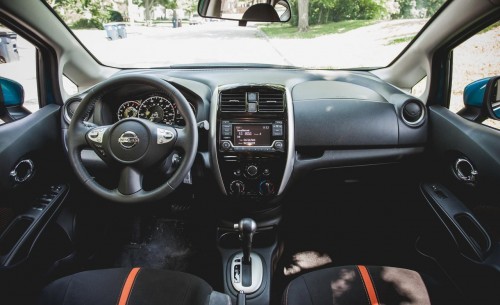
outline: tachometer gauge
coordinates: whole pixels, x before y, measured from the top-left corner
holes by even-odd
[[[118,120],[120,120],[133,117],[138,117],[138,113],[140,105],[140,102],[136,101],[128,101],[122,104],[119,106],[117,113]]]
[[[158,96],[153,96],[146,99],[141,105],[138,112],[138,117],[149,120],[156,123],[162,122],[170,125],[174,124],[175,120],[175,110],[171,102],[166,99],[166,98]]]
[[[177,105],[174,104],[175,112],[176,113],[175,117],[176,117],[175,121],[176,125],[183,126],[185,125],[185,121],[183,117],[180,113],[178,109]],[[196,111],[194,106],[192,103],[188,102],[190,107],[192,110],[196,118]]]

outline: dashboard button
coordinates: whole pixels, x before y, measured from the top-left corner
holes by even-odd
[[[278,150],[282,151],[284,149],[284,145],[282,141],[276,141],[274,145],[274,147],[277,151]]]

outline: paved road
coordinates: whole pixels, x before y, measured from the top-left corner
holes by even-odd
[[[129,38],[112,41],[108,41],[104,36],[104,31],[82,30],[76,32],[84,44],[88,45],[91,51],[105,63],[114,66],[139,67],[166,66],[173,64],[211,63],[267,63],[284,65],[289,64],[276,50],[256,27],[238,27],[235,22],[213,22],[200,25],[190,26],[184,26],[180,28],[156,27],[128,27]]]

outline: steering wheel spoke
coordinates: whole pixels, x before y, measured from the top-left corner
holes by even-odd
[[[191,143],[189,139],[189,135],[184,128],[175,128],[177,133],[177,139],[175,143],[174,148],[179,148],[185,151],[190,147]]]
[[[136,193],[142,190],[143,176],[141,172],[134,168],[130,166],[126,166],[121,170],[119,184],[117,189],[120,194],[127,195],[131,195]]]

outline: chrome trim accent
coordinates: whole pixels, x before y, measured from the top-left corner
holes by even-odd
[[[287,154],[287,159],[283,176],[277,195],[281,195],[284,191],[289,181],[293,171],[295,156],[294,122],[294,118],[293,103],[291,93],[288,88],[284,87],[285,89],[287,108],[287,116],[288,128],[287,130],[288,134],[287,143],[288,141]]]
[[[415,127],[420,125],[423,121],[426,115],[426,108],[424,104],[416,100],[412,99],[404,103],[402,107],[401,106],[400,116],[404,123],[411,127]],[[410,122],[405,119],[404,116],[403,111],[404,113],[404,108],[409,102],[413,102],[419,103],[422,108],[422,113],[418,120],[414,122]]]
[[[217,146],[218,139],[217,138],[217,113],[219,101],[220,86],[213,92],[212,99],[210,104],[209,125],[210,123],[209,134],[209,146],[211,157],[211,166],[214,173],[216,181],[224,195],[228,195],[224,186],[223,180],[221,174],[217,156],[218,151]]]
[[[35,170],[34,162],[32,160],[28,159],[24,159],[17,163],[13,170],[10,172],[10,176],[14,181],[18,183],[22,183],[27,181],[32,178]],[[24,176],[23,177],[19,177],[17,172],[19,167],[20,166],[25,164],[28,167]]]
[[[458,158],[454,166],[455,173],[458,179],[464,182],[470,183],[474,183],[476,181],[476,177],[478,174],[477,170],[474,168],[470,161],[464,158]],[[471,171],[470,176],[467,176],[461,171],[459,166],[462,162],[466,164],[470,167]]]
[[[80,98],[70,98],[65,102],[63,111],[63,115],[66,122],[66,123],[70,124],[71,120],[68,113],[69,110],[68,109],[69,105],[76,102],[80,102],[83,100]]]
[[[134,147],[140,141],[138,136],[132,131],[125,131],[118,139],[118,141],[122,147],[126,149],[130,149]]]
[[[252,277],[252,284],[247,287],[243,286],[241,282],[241,268],[243,253],[239,252],[232,258],[231,265],[230,274],[231,278],[231,282],[233,286],[236,291],[242,291],[246,294],[250,294],[256,291],[261,287],[263,280],[263,265],[262,260],[259,255],[254,253],[250,253],[251,268]],[[240,276],[238,280],[234,278],[234,274],[235,265],[240,265]],[[239,259],[239,263],[235,261]]]

